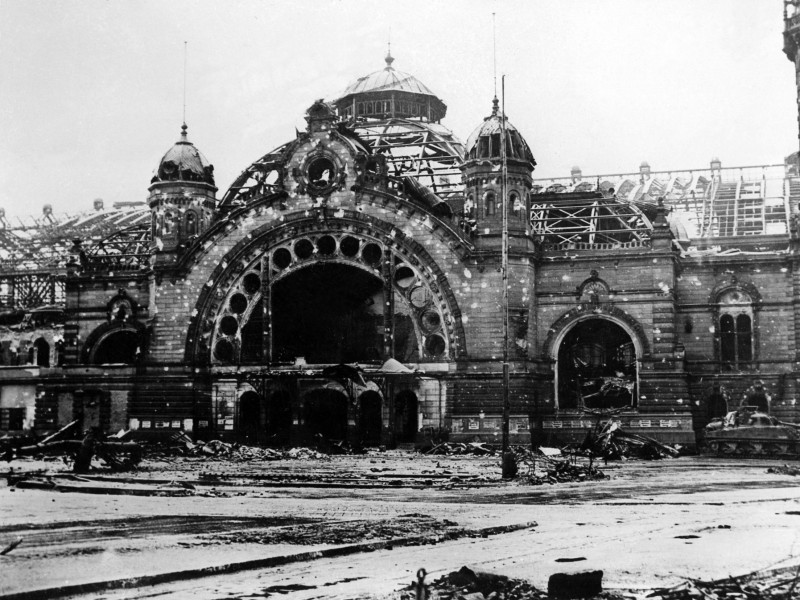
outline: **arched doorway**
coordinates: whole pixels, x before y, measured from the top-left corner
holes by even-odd
[[[133,364],[136,360],[137,353],[139,349],[139,333],[130,329],[119,329],[105,336],[91,352],[91,362],[94,364]]]
[[[303,356],[308,364],[328,364],[373,361],[381,359],[383,343],[383,284],[380,278],[360,268],[333,262],[319,262],[298,270],[273,284],[272,293],[273,352],[275,360],[292,360]]]
[[[33,345],[33,349],[35,355],[35,359],[30,362],[42,367],[50,367],[50,344],[45,339],[40,337],[41,338],[36,339]]]
[[[339,440],[344,440],[347,436],[347,399],[344,394],[336,390],[320,388],[308,393],[305,398],[303,414],[306,430],[311,436],[320,435],[325,438]]]
[[[362,443],[365,445],[379,445],[381,441],[382,417],[382,399],[380,394],[375,391],[367,391],[360,395],[359,399],[360,407],[360,413],[359,426]]]
[[[241,396],[239,400],[239,434],[244,443],[249,444],[258,444],[263,442],[261,433],[264,429],[265,425],[265,416],[262,406],[263,403],[261,395],[253,391],[246,391]]]
[[[632,407],[636,405],[637,393],[637,373],[636,350],[631,336],[618,324],[608,319],[597,317],[579,321],[565,334],[559,346],[557,362],[558,404],[559,409],[578,409],[582,408],[599,409]]]
[[[402,443],[407,443],[415,441],[418,428],[418,400],[416,394],[409,390],[403,390],[396,395],[394,401],[394,430],[396,441]]]

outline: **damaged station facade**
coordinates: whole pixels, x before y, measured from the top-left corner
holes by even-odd
[[[707,421],[741,405],[755,405],[785,421],[800,421],[800,231],[797,226],[800,185],[796,154],[780,165],[728,168],[715,158],[707,168],[661,172],[644,163],[633,173],[584,176],[577,167],[564,179],[537,180],[531,147],[494,102],[465,144],[443,125],[447,105],[414,76],[395,69],[390,55],[384,68],[354,81],[336,101],[315,101],[306,113],[307,129],[247,167],[227,191],[219,195],[211,165],[188,139],[186,127],[158,164],[146,203],[132,203],[58,219],[47,206],[42,217],[16,225],[0,214],[0,432],[50,432],[76,419],[110,433],[128,428],[153,437],[181,430],[198,439],[218,438],[254,444],[307,444],[317,436],[371,445],[412,443],[447,433],[452,440],[500,441],[503,406],[503,333],[501,247],[503,210],[509,215],[510,441],[527,443],[532,428],[556,441],[581,440],[595,410],[616,409],[625,429],[691,447]],[[800,73],[800,16],[787,1],[785,51]],[[501,135],[505,131],[506,199],[501,192]]]

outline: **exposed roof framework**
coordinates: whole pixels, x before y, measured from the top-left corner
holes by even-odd
[[[697,170],[650,172],[648,167],[637,173],[602,175],[583,177],[579,172],[572,177],[541,180],[534,180],[534,203],[536,194],[597,191],[616,195],[619,201],[640,208],[648,215],[661,197],[671,212],[670,220],[680,226],[676,229],[689,238],[708,238],[755,235],[789,234],[790,206],[800,201],[800,178],[786,170],[785,165],[767,165],[758,167],[716,168]]]
[[[364,142],[368,144],[372,152],[386,156],[390,177],[412,176],[444,200],[462,195],[461,172],[460,167],[463,162],[464,146],[446,127],[436,123],[407,119],[392,118],[381,120],[366,120],[355,123],[354,130]]]
[[[65,266],[74,240],[81,240],[86,249],[127,227],[149,224],[150,214],[145,204],[137,204],[133,206],[104,211],[97,211],[57,217],[48,212],[38,219],[30,218],[14,223],[4,218],[0,223],[0,273],[58,268]]]
[[[573,194],[561,197],[557,194],[550,194],[532,198],[531,216],[532,236],[550,249],[566,249],[606,247],[610,248],[642,246],[648,242],[652,225],[644,213],[635,206],[619,202],[612,198],[603,198],[594,193],[587,194]]]

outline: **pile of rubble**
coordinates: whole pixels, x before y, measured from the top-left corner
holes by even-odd
[[[800,467],[791,466],[784,464],[783,466],[775,467],[771,467],[767,469],[767,473],[776,474],[795,476],[800,476]]]
[[[421,450],[424,454],[435,455],[474,455],[479,456],[494,455],[495,451],[493,447],[485,443],[480,442],[456,443],[445,442],[437,444],[430,448]]]
[[[610,419],[588,433],[580,447],[579,452],[586,455],[607,460],[616,460],[634,458],[653,460],[677,457],[680,453],[680,448],[667,445],[648,437],[624,431],[619,421]]]
[[[446,600],[537,600],[574,598],[620,600],[642,599],[657,600],[786,600],[800,597],[800,567],[795,566],[769,571],[761,571],[742,576],[707,582],[689,580],[670,588],[660,588],[649,591],[602,590],[603,571],[588,571],[573,573],[556,573],[550,576],[547,591],[541,590],[527,582],[496,574],[477,572],[465,566],[429,583],[425,581],[425,571],[421,568],[417,575],[418,579],[398,594],[391,596],[400,600],[419,598]]]
[[[554,574],[550,579],[547,591],[540,590],[524,580],[512,579],[506,576],[475,571],[465,566],[459,570],[452,572],[428,584],[424,582],[425,573],[422,569],[417,573],[418,581],[411,584],[397,596],[402,600],[410,600],[414,598],[424,598],[444,600],[543,600],[551,598],[602,598],[612,600],[620,600],[631,596],[602,591],[602,571],[595,571],[572,574]]]
[[[302,447],[287,449],[264,448],[224,442],[220,440],[202,441],[193,442],[184,432],[179,432],[170,437],[168,442],[162,442],[149,446],[147,454],[152,458],[178,455],[200,457],[212,460],[221,460],[242,462],[253,460],[275,460],[298,459],[327,459],[328,455],[309,448]]]
[[[563,457],[558,449],[542,448],[535,452],[519,447],[513,448],[515,458],[519,471],[519,477],[529,484],[537,485],[589,481],[607,479],[607,474],[593,466],[591,462],[587,464],[578,463],[575,457]]]

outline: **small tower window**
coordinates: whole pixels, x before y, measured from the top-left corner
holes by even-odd
[[[522,213],[522,204],[519,195],[515,192],[511,192],[509,195],[509,202],[512,209],[515,215],[519,218]]]
[[[496,198],[495,193],[490,191],[486,193],[485,198],[485,216],[492,216],[496,214]]]
[[[191,237],[197,235],[197,215],[192,211],[188,211],[185,217],[185,227],[186,237]]]
[[[163,235],[171,235],[173,228],[173,215],[171,212],[167,212],[164,214],[163,231]]]

